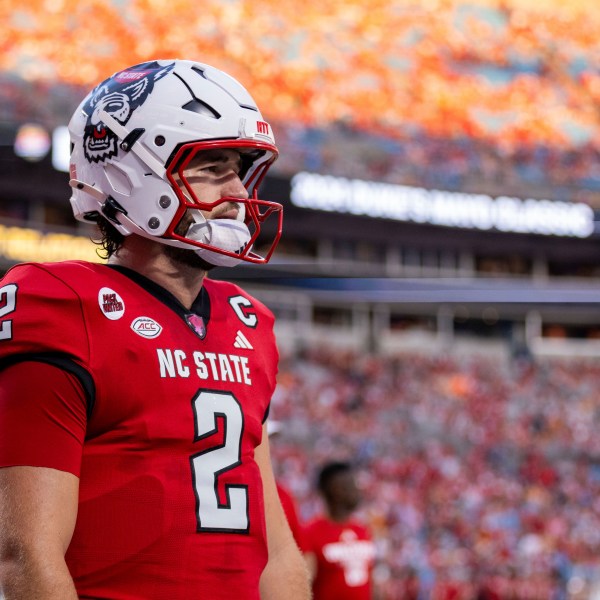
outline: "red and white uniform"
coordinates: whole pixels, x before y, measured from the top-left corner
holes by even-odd
[[[296,506],[296,502],[291,492],[284,486],[278,482],[276,482],[277,492],[289,526],[297,545],[301,548],[302,546],[302,530]]]
[[[259,599],[258,582],[267,560],[263,494],[259,469],[254,459],[275,384],[278,357],[272,331],[273,316],[264,306],[233,284],[207,280],[190,316],[172,295],[143,277],[126,270],[79,262],[28,264],[13,268],[0,283],[0,466],[45,466],[70,472],[80,477],[80,501],[75,531],[66,558],[80,598],[122,600]]]
[[[371,578],[375,555],[375,547],[367,528],[354,521],[347,521],[343,523],[337,523],[326,518],[318,518],[307,525],[303,532],[303,552],[315,554],[317,569],[313,585],[314,600],[371,600]]]

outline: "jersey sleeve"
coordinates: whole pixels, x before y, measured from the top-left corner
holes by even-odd
[[[7,466],[23,465],[52,467],[78,474],[81,460],[81,446],[85,433],[86,411],[91,411],[94,398],[94,383],[89,371],[89,343],[81,299],[73,289],[43,265],[31,263],[17,266],[10,270],[0,282],[0,465]]]
[[[318,545],[315,541],[315,529],[314,522],[310,522],[302,528],[302,532],[300,538],[300,548],[303,553],[312,553],[317,554],[318,550]]]
[[[86,370],[89,360],[89,343],[81,300],[76,292],[42,265],[38,264],[24,264],[11,269],[0,283],[0,368],[33,357],[47,362],[78,365],[79,370]]]
[[[83,443],[86,427],[86,394],[79,379],[61,368],[41,362],[19,362],[0,370],[0,466],[34,466],[54,468],[79,476]]]
[[[284,487],[280,483],[276,482],[278,494],[291,531],[296,542],[299,547],[302,548],[302,531],[294,499],[290,492]]]

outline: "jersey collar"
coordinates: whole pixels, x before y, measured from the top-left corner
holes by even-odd
[[[189,318],[190,314],[196,315],[202,318],[206,327],[210,319],[211,308],[210,297],[204,286],[201,289],[198,295],[192,304],[191,310],[187,309],[174,295],[158,284],[150,279],[131,269],[120,265],[106,265],[107,267],[119,272],[133,281],[180,316],[189,326]]]

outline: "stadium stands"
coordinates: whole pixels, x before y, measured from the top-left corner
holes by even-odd
[[[382,558],[379,576],[384,599],[402,599],[408,573],[414,573],[424,598],[439,599],[511,598],[541,600],[568,598],[589,598],[600,583],[600,484],[597,387],[600,363],[568,360],[499,362],[483,358],[458,358],[447,355],[398,355],[386,358],[320,347],[284,357],[272,411],[285,430],[274,450],[280,478],[296,495],[303,518],[310,518],[320,505],[311,487],[314,466],[331,457],[358,460],[366,499],[363,514],[380,537]]]
[[[8,148],[20,123],[37,122],[49,129],[65,124],[89,83],[122,67],[154,57],[188,55],[222,67],[248,83],[274,129],[282,153],[272,172],[288,178],[299,170],[434,189],[584,202],[600,211],[600,5],[586,0],[370,0],[315,2],[263,2],[206,0],[201,11],[189,0],[112,2],[64,0],[7,1],[0,5],[0,17],[7,26],[0,59],[0,139]],[[287,430],[274,449],[279,478],[296,494],[305,520],[320,507],[310,485],[314,467],[327,457],[358,458],[367,500],[363,510],[380,540],[382,563],[377,572],[383,600],[416,599],[416,588],[429,600],[588,600],[600,593],[600,443],[596,434],[600,412],[597,392],[600,364],[595,361],[540,358],[545,354],[575,352],[579,341],[591,342],[584,351],[599,356],[597,317],[592,301],[574,309],[567,323],[540,320],[536,360],[509,357],[504,336],[502,352],[486,358],[485,331],[498,332],[515,315],[499,313],[483,328],[486,305],[440,306],[432,304],[412,315],[366,304],[313,306],[301,296],[272,302],[280,290],[265,298],[284,324],[283,359],[272,414]],[[473,242],[481,255],[453,243],[462,231],[439,236],[439,246],[418,246],[425,234],[415,225],[415,235],[379,240],[398,245],[398,276],[471,277],[477,289],[481,278],[507,274],[525,284],[589,274],[594,283],[600,280],[592,243],[573,262],[538,269],[539,257],[514,241]],[[7,195],[8,172],[1,175],[0,223],[32,222],[22,203],[41,199],[25,189],[23,176]],[[476,320],[479,328],[469,339],[475,358],[441,353],[446,346],[445,323],[456,329]],[[301,262],[308,254],[306,239],[299,237],[282,241],[283,262]],[[364,352],[378,318],[389,330],[376,332],[387,356]],[[388,245],[364,269],[371,274],[394,261]],[[342,271],[341,241],[332,241],[330,274]],[[313,333],[309,325],[325,333],[298,351],[300,334]],[[540,319],[532,301],[522,327]],[[313,239],[315,249],[309,268],[324,262]],[[569,327],[579,330],[570,343],[561,344]],[[344,262],[361,268],[360,257],[352,253]],[[514,256],[501,255],[497,248],[513,244]],[[339,339],[336,349],[326,349],[322,339]],[[531,243],[542,256],[546,249],[534,238]],[[394,345],[420,353],[397,354]],[[50,236],[38,235],[40,248]],[[567,244],[556,253],[568,256]]]
[[[94,35],[81,36],[79,32],[88,24],[89,12],[77,7],[78,3],[65,0],[37,12],[35,3],[15,11],[11,1],[3,4],[0,14],[11,27],[0,67],[22,74],[26,81],[17,81],[13,75],[2,75],[0,120],[13,122],[31,118],[52,126],[64,121],[81,95],[81,88],[54,85],[56,81],[84,87],[101,75],[157,55],[172,56],[181,54],[178,26],[187,31],[196,29],[198,36],[186,36],[186,53],[226,67],[242,80],[253,81],[256,99],[274,123],[283,151],[279,169],[288,172],[300,169],[422,186],[518,195],[525,187],[532,196],[583,201],[600,207],[600,174],[598,167],[600,77],[597,72],[599,11],[593,4],[549,1],[533,5],[518,2],[438,0],[427,2],[353,2],[305,3],[301,16],[293,3],[278,2],[276,10],[245,1],[233,3],[208,2],[199,17],[185,0],[178,1],[176,15],[168,2],[93,3]],[[38,26],[40,40],[32,46],[30,31]]]

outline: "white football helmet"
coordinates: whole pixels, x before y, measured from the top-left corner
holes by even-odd
[[[258,186],[278,154],[270,124],[264,121],[253,99],[242,85],[224,72],[204,64],[185,60],[158,60],[137,65],[117,73],[96,87],[82,102],[75,112],[69,124],[72,145],[70,183],[73,190],[71,202],[75,218],[89,222],[102,215],[123,235],[135,234],[173,246],[192,249],[206,262],[219,266],[233,266],[241,260],[256,263],[268,262],[281,235],[282,208],[280,204],[257,199]],[[249,199],[225,198],[208,203],[197,197],[185,178],[184,169],[198,152],[217,148],[233,148],[241,153],[242,163],[240,178],[248,191]],[[237,219],[206,220],[200,211],[209,211],[219,204],[232,201],[240,206]],[[265,219],[273,217],[266,252],[261,256],[252,250]],[[194,221],[186,232],[176,231],[177,226],[188,210]]]

